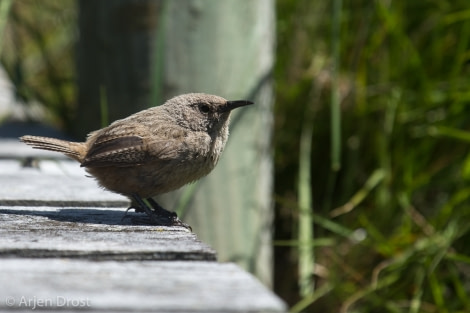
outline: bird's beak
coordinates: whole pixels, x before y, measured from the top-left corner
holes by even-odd
[[[235,100],[233,101],[227,101],[225,105],[220,108],[220,112],[228,112],[236,108],[244,106],[253,104],[253,102],[246,100]]]

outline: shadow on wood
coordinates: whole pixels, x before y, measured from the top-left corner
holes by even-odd
[[[56,211],[52,211],[48,208],[44,208],[44,210],[36,209],[17,209],[9,208],[7,209],[0,209],[0,214],[26,215],[47,217],[48,219],[63,222],[73,222],[97,224],[108,225],[121,225],[152,226],[147,216],[143,213],[125,212],[125,208],[121,210],[109,209],[81,208],[77,209],[68,208],[60,209]]]

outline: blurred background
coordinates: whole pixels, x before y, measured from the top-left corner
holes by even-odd
[[[161,198],[168,208],[175,208],[201,239],[217,249],[220,261],[234,261],[254,274],[289,304],[292,312],[470,312],[470,35],[470,3],[466,0],[342,0],[321,1],[301,0],[148,1],[142,0],[0,0],[0,127],[4,136],[16,136],[11,125],[45,124],[81,141],[88,132],[147,107],[157,105],[172,96],[191,91],[214,93],[226,98],[255,100],[256,106],[233,115],[231,137],[219,167],[203,181]]]

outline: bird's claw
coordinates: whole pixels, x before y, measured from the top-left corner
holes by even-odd
[[[148,207],[146,203],[137,195],[133,195],[134,200],[136,200],[137,206],[132,206],[126,210],[126,215],[122,218],[126,217],[127,213],[131,209],[135,209],[136,212],[144,212],[149,219],[151,224],[154,225],[174,227],[175,226],[183,227],[191,231],[193,230],[188,224],[184,223],[180,220],[175,212],[171,212],[166,210],[159,205],[156,201],[151,198],[147,199],[151,205],[152,208]]]
[[[169,227],[176,226],[183,227],[191,231],[192,231],[192,227],[185,223],[180,220],[175,212],[168,212],[171,214],[160,214],[154,211],[153,210],[150,214],[146,212],[149,218],[153,224],[163,226],[171,226]]]

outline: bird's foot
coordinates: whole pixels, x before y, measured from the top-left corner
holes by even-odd
[[[127,208],[122,218],[121,217],[121,222],[123,222],[126,218],[130,218],[133,219],[133,217],[130,217],[128,213],[130,212],[128,211],[134,210],[135,213],[144,213],[144,211],[138,207],[132,206],[132,205],[128,208]]]
[[[167,212],[171,214],[162,214],[159,212],[152,211],[150,214],[146,212],[147,215],[153,224],[157,225],[166,226],[178,226],[183,227],[192,231],[192,229],[189,225],[185,223],[180,220],[175,212]]]
[[[138,212],[144,212],[150,220],[152,225],[167,226],[178,226],[183,227],[192,231],[192,229],[189,225],[185,223],[180,220],[175,212],[171,212],[166,210],[162,207],[154,200],[151,198],[146,199],[152,207],[151,209],[139,196],[135,195],[134,194],[133,198],[136,202],[138,206],[137,208],[131,207],[126,211],[126,215],[130,209],[134,208]]]

